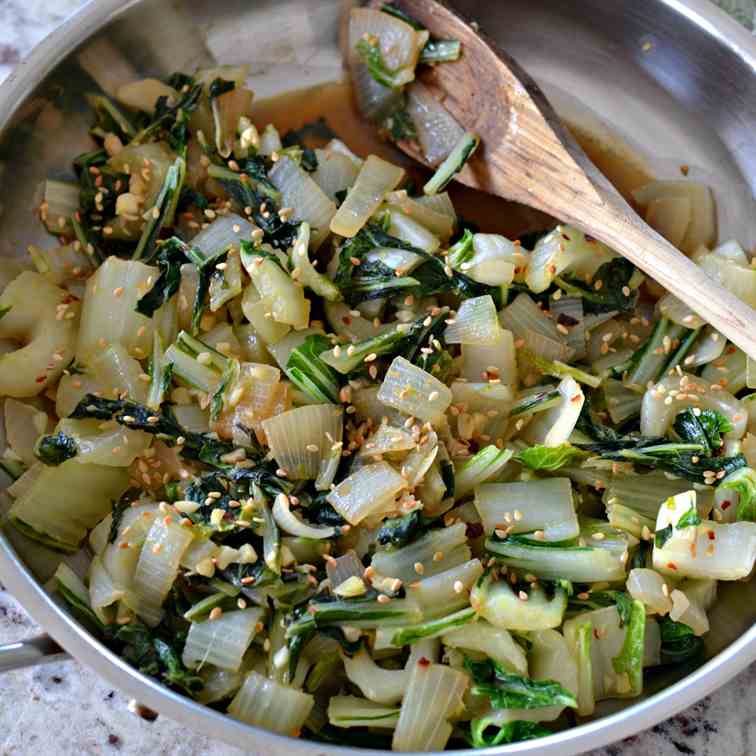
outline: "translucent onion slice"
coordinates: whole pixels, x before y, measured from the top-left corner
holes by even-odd
[[[493,345],[500,337],[500,328],[497,311],[491,295],[485,295],[464,300],[460,306],[454,319],[445,329],[444,338],[448,343]]]
[[[497,340],[490,344],[462,344],[462,378],[474,382],[488,381],[492,379],[499,379],[505,386],[516,386],[518,381],[518,369],[513,335],[511,331],[501,328]]]
[[[318,166],[311,176],[329,199],[334,200],[337,193],[350,188],[354,183],[359,172],[359,166],[346,155],[333,151],[317,149],[316,154],[318,161]]]
[[[133,592],[138,605],[135,609],[150,625],[155,624],[155,616],[169,592],[178,574],[179,567],[183,554],[193,539],[193,535],[189,529],[178,525],[173,522],[166,523],[163,519],[157,518],[153,523],[144,541],[134,575]]]
[[[337,533],[337,529],[330,526],[315,526],[305,523],[291,510],[289,497],[282,493],[275,497],[272,513],[274,518],[279,527],[285,532],[299,537],[317,540],[331,538]]]
[[[270,172],[271,181],[281,193],[282,206],[294,208],[293,220],[309,222],[311,230],[311,247],[316,251],[329,234],[329,226],[336,211],[335,203],[329,198],[312,178],[291,159],[285,156],[277,161]]]
[[[559,332],[553,319],[547,316],[544,312],[529,295],[521,292],[510,305],[502,310],[499,315],[502,325],[509,330],[518,338],[525,338],[528,331],[532,331],[557,342],[564,341],[563,335]]]
[[[439,449],[438,438],[436,432],[430,431],[422,442],[417,445],[405,459],[401,466],[401,471],[402,477],[406,480],[408,488],[413,489],[421,482],[438,455]]]
[[[680,247],[684,239],[691,221],[691,200],[687,197],[665,196],[651,201],[646,208],[645,219],[648,224],[670,242],[673,246]]]
[[[388,232],[393,236],[431,254],[437,251],[440,246],[440,239],[430,231],[417,219],[413,218],[399,210],[389,210],[390,223]]]
[[[89,603],[95,613],[104,624],[108,624],[113,620],[112,611],[106,610],[124,597],[124,593],[115,587],[111,578],[103,565],[102,560],[99,556],[95,556],[90,564],[89,575]]]
[[[191,245],[199,249],[206,257],[231,248],[238,248],[241,240],[249,240],[253,227],[251,223],[237,214],[231,213],[217,217],[211,224],[199,232],[191,241]]]
[[[522,338],[525,343],[523,345],[529,352],[548,361],[553,361],[568,362],[574,355],[573,350],[562,341],[558,341],[535,331],[525,330]]]
[[[453,232],[456,224],[456,214],[446,192],[436,196],[442,197],[439,207],[444,207],[443,212],[426,203],[422,203],[419,198],[410,198],[406,190],[399,190],[389,193],[386,198],[389,208],[398,210],[419,223],[433,234],[440,238],[442,242],[447,243]]]
[[[386,194],[396,188],[404,176],[404,170],[385,161],[374,155],[370,155],[362,167],[355,183],[344,201],[330,221],[330,231],[345,237],[353,237],[365,225],[372,214],[378,209]]]
[[[580,529],[572,497],[571,481],[567,478],[551,478],[540,480],[521,481],[506,483],[482,483],[476,490],[475,505],[483,523],[484,530],[488,535],[496,529],[504,529],[515,534],[543,530],[544,541],[563,541],[578,537]]]
[[[391,729],[397,724],[399,715],[399,708],[393,706],[377,703],[357,696],[337,695],[330,698],[328,704],[328,720],[332,726],[343,728],[358,727],[370,727]]]
[[[403,452],[408,452],[415,448],[416,442],[411,433],[402,427],[393,426],[387,423],[380,425],[373,435],[363,444],[359,453],[366,456],[394,454],[399,456]]]
[[[478,620],[477,622],[460,627],[442,636],[442,643],[446,646],[481,653],[499,663],[506,669],[516,674],[528,676],[528,660],[522,648],[513,638],[507,629],[495,627],[484,620]]]
[[[464,709],[463,696],[470,681],[466,674],[443,665],[430,663],[424,658],[417,661],[411,671],[406,691],[402,703],[399,720],[396,727],[391,748],[396,751],[440,751],[445,749],[453,728],[449,721]]]
[[[424,619],[432,619],[450,614],[468,605],[470,591],[477,580],[483,574],[483,567],[479,559],[472,559],[442,572],[419,580],[409,585],[406,590],[408,598],[416,602],[422,611]]]
[[[582,298],[563,296],[558,299],[552,298],[550,304],[550,310],[557,327],[561,326],[569,331],[566,337],[567,345],[574,350],[573,359],[581,360],[585,355],[586,345],[586,331]]]
[[[748,265],[749,261],[748,257],[739,242],[735,240],[729,240],[717,246],[713,251],[714,254],[731,260],[736,263],[743,265]]]
[[[644,568],[635,568],[630,571],[627,581],[627,590],[632,597],[642,602],[646,607],[648,612],[663,615],[668,613],[673,606],[669,596],[669,588],[665,591],[666,580],[655,570]]]
[[[396,496],[408,483],[387,462],[379,462],[361,468],[337,485],[325,499],[352,525],[356,525],[367,516],[381,512],[390,511]]]
[[[668,197],[683,197],[689,200],[691,207],[691,213],[690,222],[680,246],[683,251],[689,254],[696,252],[702,245],[710,248],[713,244],[716,236],[716,210],[713,195],[709,187],[698,182],[690,181],[654,181],[633,191],[633,196],[635,200],[641,207],[646,208],[655,200]]]
[[[271,680],[256,672],[249,672],[242,686],[228,707],[228,714],[248,724],[284,735],[293,736],[299,734],[314,704],[313,696]]]
[[[202,703],[207,704],[228,699],[241,687],[243,676],[238,672],[213,667],[209,665],[201,669],[199,674],[203,681],[203,688],[196,694],[196,699]]]
[[[431,375],[399,355],[392,362],[386,374],[378,393],[378,398],[382,403],[408,415],[429,421],[439,418],[446,410],[451,402],[452,395],[448,387]]]
[[[243,656],[249,647],[256,633],[256,627],[263,618],[265,610],[261,608],[251,608],[242,610],[225,612],[216,619],[207,619],[201,622],[191,622],[182,655],[182,661],[189,668],[196,668],[208,663],[217,667],[234,671],[240,668]]]
[[[756,269],[749,266],[739,264],[729,259],[711,253],[703,256],[699,261],[699,265],[712,277],[716,279],[728,290],[752,307],[756,307]]]
[[[606,379],[603,385],[607,408],[613,423],[619,424],[631,417],[639,415],[643,398],[641,394],[628,388],[620,381],[612,379]]]
[[[317,477],[334,444],[342,440],[343,425],[342,408],[323,404],[299,407],[266,419],[262,423],[271,451],[279,466],[287,472],[288,477],[295,479],[313,479]]]
[[[658,307],[661,314],[674,323],[692,329],[700,328],[706,322],[692,310],[687,305],[670,293],[665,293],[658,302]]]
[[[331,586],[334,588],[340,585],[350,578],[355,577],[362,578],[365,569],[361,561],[354,550],[352,548],[344,554],[334,559],[329,560],[326,564],[326,572]]]
[[[434,167],[440,165],[443,161],[452,151],[464,134],[464,130],[454,118],[432,94],[428,88],[416,80],[407,89],[407,102],[406,109],[415,127],[418,141],[428,164]]]
[[[691,370],[702,365],[706,365],[718,359],[723,353],[727,343],[725,338],[710,326],[705,326],[703,330],[692,347],[689,353],[683,360],[683,364],[687,369]]]
[[[29,404],[24,403],[9,397],[4,401],[4,416],[6,441],[14,455],[28,466],[33,465],[37,460],[34,450],[37,439],[48,430],[49,420],[47,414]]]
[[[383,60],[387,68],[392,71],[407,68],[413,70],[417,64],[420,52],[427,39],[427,33],[419,32],[406,22],[394,16],[376,9],[360,8],[352,8],[349,17],[349,58],[352,62],[358,55],[355,47],[365,36],[377,38],[380,45]]]

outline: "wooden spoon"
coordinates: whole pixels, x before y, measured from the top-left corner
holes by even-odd
[[[466,185],[533,207],[581,229],[616,250],[690,307],[751,357],[756,360],[756,311],[734,296],[651,228],[634,211],[576,143],[532,78],[512,59],[442,3],[432,0],[401,0],[395,4],[426,27],[434,37],[460,40],[463,52],[459,61],[432,66],[421,80],[464,128],[480,136],[482,142],[476,154],[455,178]],[[416,143],[403,141],[397,146],[421,163],[426,162]],[[381,7],[377,0],[369,5]]]

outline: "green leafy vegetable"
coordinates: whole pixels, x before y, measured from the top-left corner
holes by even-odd
[[[495,723],[495,717],[490,715],[476,718],[471,721],[470,742],[475,748],[487,748],[505,744],[520,742],[547,736],[553,734],[549,729],[536,722],[517,720],[501,725]],[[493,730],[492,734],[488,734],[488,730]]]
[[[534,709],[559,705],[577,709],[577,702],[574,695],[557,682],[550,680],[533,680],[508,672],[497,662],[491,659],[479,662],[466,658],[465,667],[473,679],[472,694],[486,696],[490,701],[492,706],[497,709]]]
[[[516,455],[515,460],[533,470],[555,471],[580,459],[585,457],[586,453],[568,443],[555,447],[548,447],[541,445],[537,445],[527,448]]]
[[[188,245],[176,237],[172,237],[159,246],[159,251],[152,261],[158,265],[160,273],[150,290],[139,299],[136,306],[136,310],[147,317],[152,317],[156,310],[169,301],[172,296],[178,292],[181,281],[181,265],[187,262]]]
[[[309,335],[304,342],[292,351],[287,361],[286,372],[292,382],[311,399],[316,402],[331,403],[338,403],[339,399],[340,384],[339,375],[332,367],[319,358],[322,353],[332,348],[330,340],[323,335]]]
[[[661,643],[661,658],[662,664],[678,664],[699,656],[703,650],[703,639],[696,636],[691,628],[684,623],[676,622],[666,616],[660,619]]]
[[[36,457],[44,464],[50,466],[57,466],[69,459],[75,457],[78,452],[78,448],[75,439],[61,432],[41,437],[36,443],[34,451]]]
[[[731,490],[738,494],[738,501],[736,515],[737,521],[747,521],[756,522],[756,471],[749,467],[741,467],[725,477],[718,486],[718,490]],[[721,508],[725,502],[720,502]]]
[[[133,502],[139,498],[141,491],[136,488],[131,488],[127,490],[113,506],[111,525],[108,537],[108,543],[115,543],[124,514],[131,506]]]
[[[358,54],[367,67],[368,71],[373,79],[380,84],[391,89],[397,89],[402,87],[406,83],[406,77],[402,75],[402,71],[389,68],[383,57],[378,39],[372,39],[362,38],[357,43],[355,47]]]
[[[618,602],[618,611],[620,615],[621,625],[626,628],[625,637],[621,651],[612,661],[612,665],[616,674],[627,674],[632,693],[639,696],[643,686],[643,665],[646,617],[644,604],[639,600],[625,602],[621,608]]]
[[[119,627],[115,634],[115,639],[125,644],[121,654],[141,672],[160,678],[168,685],[185,693],[191,695],[203,689],[203,680],[187,669],[181,661],[179,653],[173,644],[178,640],[167,632],[159,634],[158,630],[151,630],[137,621]]]
[[[716,410],[693,408],[689,407],[681,411],[676,417],[673,424],[674,429],[678,436],[685,442],[699,444],[706,456],[717,454],[724,443],[723,434],[733,431],[733,427],[729,420]]]
[[[580,297],[583,301],[583,306],[585,314],[601,313],[615,311],[628,312],[636,308],[638,297],[638,287],[632,288],[630,285],[637,269],[626,258],[618,257],[601,265],[593,277],[592,282],[588,284],[578,278],[556,278],[556,284],[570,296]]]
[[[381,546],[391,548],[401,548],[411,543],[428,531],[433,521],[423,516],[419,510],[415,510],[402,517],[385,519],[376,534],[376,542]]]

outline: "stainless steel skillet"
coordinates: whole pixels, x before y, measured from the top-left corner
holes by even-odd
[[[663,177],[679,176],[682,164],[715,187],[720,211],[720,238],[737,237],[750,248],[756,241],[752,198],[756,181],[756,40],[706,0],[501,0],[497,3],[457,0],[458,8],[481,25],[532,72],[562,115],[598,135],[624,142],[645,159],[651,172]],[[44,237],[31,215],[37,185],[46,175],[66,169],[72,155],[86,146],[86,122],[80,91],[92,86],[91,73],[105,81],[119,66],[130,65],[137,74],[161,74],[210,62],[251,63],[259,96],[336,79],[341,74],[337,30],[340,0],[143,0],[96,0],[63,25],[0,88],[0,255],[21,255],[26,245]],[[191,702],[139,674],[93,639],[41,587],[56,559],[11,533],[0,537],[0,579],[32,615],[72,655],[132,697],[199,732],[261,754],[344,754],[350,750],[291,740],[254,729]],[[650,678],[645,699],[633,702],[607,702],[592,721],[544,740],[493,749],[497,753],[576,754],[638,732],[708,694],[756,658],[756,584],[738,583],[723,587],[707,641],[707,661],[699,667]],[[0,650],[0,668],[42,660],[57,649],[47,639]]]

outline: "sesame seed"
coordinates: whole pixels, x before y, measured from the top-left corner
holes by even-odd
[[[214,607],[209,614],[209,619],[214,620],[218,619],[223,615],[223,610],[219,607]]]
[[[417,561],[414,565],[414,571],[419,575],[423,575],[425,571],[425,569],[422,563],[418,562]]]

